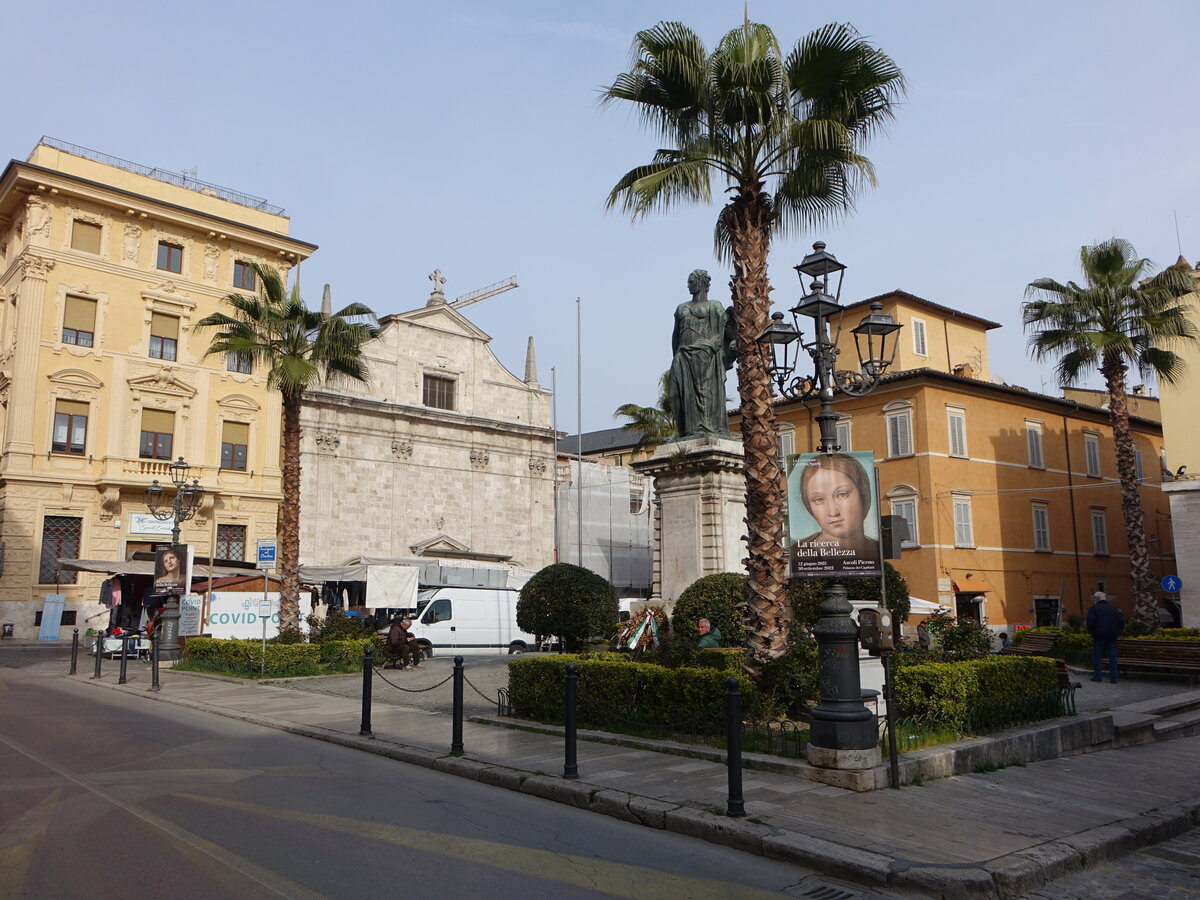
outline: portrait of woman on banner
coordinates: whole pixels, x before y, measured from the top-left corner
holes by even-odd
[[[804,454],[793,458],[794,465],[788,475],[789,531],[791,538],[791,569],[793,577],[830,577],[840,575],[877,575],[881,572],[878,516],[875,502],[873,453]]]
[[[155,561],[154,594],[159,595],[180,595],[187,591],[187,571],[188,549],[187,545],[173,545],[157,551]]]

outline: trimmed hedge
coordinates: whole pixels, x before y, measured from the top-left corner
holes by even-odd
[[[284,677],[321,674],[320,662],[321,646],[312,644],[286,644],[270,643],[266,644],[265,674],[263,670],[263,644],[253,639],[222,639],[191,637],[185,643],[183,658],[186,662],[247,677],[256,677],[263,673],[268,677]]]
[[[895,699],[900,716],[931,715],[961,722],[972,707],[982,704],[1018,700],[1025,697],[1058,691],[1055,662],[1045,657],[994,656],[987,658],[949,663],[926,663],[898,668],[895,673]]]
[[[1200,629],[1194,628],[1172,628],[1168,629],[1163,629],[1159,634],[1141,635],[1132,638],[1136,640],[1179,640],[1200,641]]]
[[[361,668],[363,656],[368,645],[373,648],[375,665],[380,664],[384,658],[383,639],[379,636],[375,636],[352,639],[326,640],[318,645],[321,663],[350,671],[356,668]]]
[[[601,659],[580,655],[517,658],[509,662],[509,694],[511,703],[523,714],[540,721],[561,722],[564,717],[564,699],[567,663],[575,663],[577,676],[577,722],[594,727],[619,727],[628,724],[668,726],[684,722],[695,724],[710,722],[717,728],[723,727],[726,681],[731,672],[714,669],[681,668],[673,669],[646,663]],[[750,719],[770,713],[769,704],[743,675],[734,675],[738,680],[744,714]]]

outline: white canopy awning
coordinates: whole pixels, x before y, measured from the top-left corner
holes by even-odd
[[[116,561],[81,559],[58,559],[63,569],[110,574],[143,575],[154,576],[155,564],[153,560],[134,560]],[[213,576],[242,576],[255,574],[255,570],[221,565],[212,565]],[[208,564],[195,564],[192,572],[193,578],[207,578],[209,571]]]
[[[949,612],[950,608],[946,606],[937,604],[915,597],[909,596],[910,608],[910,613],[920,615],[931,615],[940,611]]]

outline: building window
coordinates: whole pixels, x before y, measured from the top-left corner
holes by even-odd
[[[423,385],[423,402],[425,406],[442,409],[454,410],[454,398],[455,379],[441,376],[425,374]]]
[[[1046,504],[1041,502],[1035,502],[1032,507],[1034,539],[1034,550],[1042,552],[1047,552],[1051,551],[1050,538],[1048,508]]]
[[[1044,463],[1042,439],[1042,427],[1041,423],[1026,419],[1026,430],[1028,457],[1028,466],[1035,468],[1044,468]]]
[[[911,323],[913,339],[913,350],[916,355],[924,357],[928,356],[927,348],[926,329],[926,324],[923,319],[913,318]]]
[[[956,547],[974,547],[971,500],[970,495],[953,494],[952,498],[955,529],[955,541]]]
[[[231,422],[222,422],[221,462],[219,468],[242,471],[246,471],[247,453],[249,435],[249,425],[245,423]]]
[[[143,409],[142,416],[139,457],[148,459],[171,460],[172,450],[174,423],[174,413],[167,411]]]
[[[889,458],[908,456],[913,454],[911,411],[907,410],[897,412],[886,413],[888,448],[888,454]]]
[[[917,527],[917,511],[916,496],[892,500],[890,504],[891,515],[900,517],[905,521],[907,528],[907,534],[901,546],[908,548],[919,546],[919,539]]]
[[[100,254],[102,229],[100,225],[76,219],[72,221],[71,234],[71,249],[99,255]]]
[[[251,263],[240,260],[235,260],[233,266],[233,286],[239,289],[249,291],[254,291],[256,287],[256,274]]]
[[[182,268],[182,261],[183,247],[169,242],[159,241],[157,252],[157,269],[181,274]]]
[[[1084,441],[1086,468],[1086,472],[1088,476],[1097,477],[1101,475],[1100,459],[1099,438],[1099,434],[1085,432],[1084,437]]]
[[[61,569],[58,562],[60,558],[76,559],[80,557],[83,518],[67,516],[45,516],[43,520],[42,538],[39,571],[39,584],[75,584],[77,579],[77,573],[73,570]]]
[[[1136,448],[1134,451],[1134,457],[1135,477],[1138,482],[1142,482],[1144,479],[1144,474],[1142,452]]]
[[[174,362],[177,358],[178,318],[160,313],[152,313],[149,357]]]
[[[836,440],[841,452],[852,452],[851,427],[852,418],[843,416],[836,422]]]
[[[62,343],[91,348],[94,344],[96,312],[96,301],[80,297],[67,295],[63,319]]]
[[[966,411],[960,407],[947,407],[948,419],[949,456],[962,457],[967,457],[966,428],[965,422]]]
[[[246,526],[230,524],[217,524],[215,555],[217,559],[226,560],[244,561],[246,544]]]
[[[787,458],[795,454],[794,441],[794,431],[790,430],[784,430],[781,428],[777,435],[777,444],[779,461],[781,470],[786,482],[787,470]]]
[[[252,355],[248,352],[240,351],[227,353],[227,371],[235,372],[243,374],[252,374]]]
[[[1105,511],[1101,509],[1091,509],[1091,519],[1094,553],[1096,555],[1108,555],[1109,551],[1107,541]]]
[[[52,444],[53,452],[69,453],[83,455],[85,450],[89,405],[81,402],[56,400],[55,405]]]

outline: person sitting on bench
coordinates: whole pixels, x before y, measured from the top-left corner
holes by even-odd
[[[420,668],[421,653],[415,637],[410,631],[411,619],[397,615],[393,620],[385,643],[385,647],[390,659],[394,661],[398,659],[401,663],[401,669]]]

